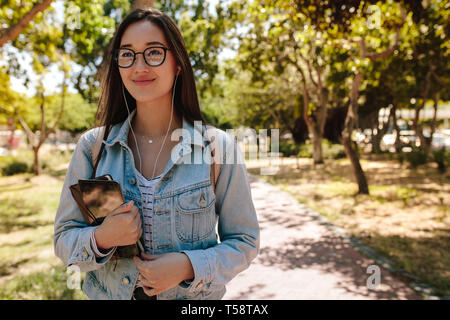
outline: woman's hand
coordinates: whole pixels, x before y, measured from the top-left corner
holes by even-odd
[[[172,252],[158,255],[151,255],[142,253],[140,258],[136,256],[133,258],[140,273],[140,278],[144,286],[144,291],[148,296],[152,296],[168,290],[174,287],[183,281],[194,278],[194,271],[189,258],[183,253]]]
[[[94,234],[98,249],[109,249],[116,246],[122,246],[134,244],[138,241],[142,233],[142,224],[140,215],[137,207],[131,201],[120,206],[108,215],[95,231]]]

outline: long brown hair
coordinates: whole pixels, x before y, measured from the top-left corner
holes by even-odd
[[[174,106],[174,110],[180,118],[185,118],[192,123],[196,120],[205,122],[200,110],[193,70],[189,58],[182,35],[174,20],[166,14],[156,9],[151,8],[147,9],[137,9],[128,14],[118,27],[105,56],[105,61],[106,69],[101,80],[101,92],[96,117],[97,126],[106,126],[104,140],[113,126],[126,120],[128,113],[122,94],[122,80],[117,65],[114,60],[113,54],[114,50],[119,48],[121,39],[125,31],[129,25],[137,21],[146,20],[156,24],[163,31],[169,47],[174,56],[176,63],[181,69],[175,88]],[[130,112],[136,109],[136,101],[124,86],[125,96],[127,100]]]

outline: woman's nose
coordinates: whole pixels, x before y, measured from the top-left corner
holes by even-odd
[[[135,63],[136,65],[136,69],[147,69],[149,67],[146,63],[144,59],[144,58],[143,54],[137,54]]]

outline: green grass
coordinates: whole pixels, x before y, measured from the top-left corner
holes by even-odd
[[[450,248],[447,235],[435,235],[431,238],[415,239],[406,237],[394,236],[384,237],[380,236],[360,237],[360,240],[367,244],[396,262],[397,266],[401,269],[405,270],[408,274],[417,276],[421,281],[432,285],[436,290],[434,294],[441,296],[450,296],[450,277],[442,276],[442,272],[437,272],[433,270],[446,270],[450,264],[448,252]],[[434,251],[429,249],[434,247]],[[434,269],[430,271],[430,266]]]
[[[54,254],[53,247],[54,220],[58,205],[65,172],[50,169],[48,166],[38,178],[28,173],[4,177],[0,177],[0,299],[34,299],[38,300],[57,299],[88,299],[80,289],[70,289],[67,284],[68,276],[74,277]],[[58,165],[57,160],[47,160],[53,162],[52,167]],[[82,284],[85,274],[80,274]],[[59,161],[62,161],[64,157],[60,157]]]
[[[0,299],[3,300],[86,300],[87,298],[81,290],[81,286],[83,281],[83,276],[79,276],[80,289],[71,289],[67,284],[69,279],[75,279],[76,275],[72,272],[68,272],[63,266],[58,266],[47,270],[30,274],[26,276],[20,276],[16,277],[0,288]]]

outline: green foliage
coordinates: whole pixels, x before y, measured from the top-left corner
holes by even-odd
[[[403,152],[398,152],[400,153],[396,153],[396,159],[400,162],[398,163],[403,164],[405,160],[405,153]]]
[[[445,173],[445,172],[447,168],[450,164],[450,151],[449,151],[444,148],[440,148],[440,149],[432,151],[432,157],[433,161],[437,163],[438,167],[438,169],[441,173]]]
[[[338,159],[345,158],[346,156],[345,150],[342,144],[334,144],[328,141],[327,142],[325,148],[323,148],[324,158],[329,159]]]
[[[10,176],[16,174],[23,173],[32,172],[32,168],[29,164],[28,162],[24,161],[20,158],[12,156],[0,156],[0,174],[4,176]]]
[[[67,283],[69,274],[64,266],[59,266],[44,272],[36,272],[29,275],[16,277],[5,285],[1,287],[0,294],[0,299],[5,300],[84,300],[87,298],[81,290],[68,289]],[[83,280],[81,278],[81,286]]]
[[[331,142],[326,139],[322,139],[322,150],[324,159],[336,159],[345,158],[346,156],[343,145],[339,144],[335,144]],[[301,145],[298,155],[298,157],[307,158],[313,158],[313,146],[310,142],[305,144]]]
[[[437,168],[441,173],[445,173],[448,166],[450,166],[450,151],[443,148],[436,150],[432,150],[428,155],[423,149],[415,149],[410,152],[400,152],[396,154],[396,158],[402,165],[405,160],[409,163],[412,168],[416,168],[419,166],[431,161],[436,163],[438,167]]]
[[[413,151],[404,153],[404,157],[409,164],[410,164],[412,168],[416,168],[420,165],[427,163],[428,159],[427,153],[423,150],[419,149],[414,149]]]
[[[279,152],[280,152],[286,157],[293,156],[297,156],[299,153],[302,147],[291,140],[283,140],[279,141]]]
[[[78,133],[93,127],[95,120],[95,114],[98,106],[94,103],[90,103],[82,98],[81,94],[70,94],[66,96],[65,101],[64,112],[58,129],[66,130],[74,133]],[[56,102],[60,103],[60,98],[56,97]]]

